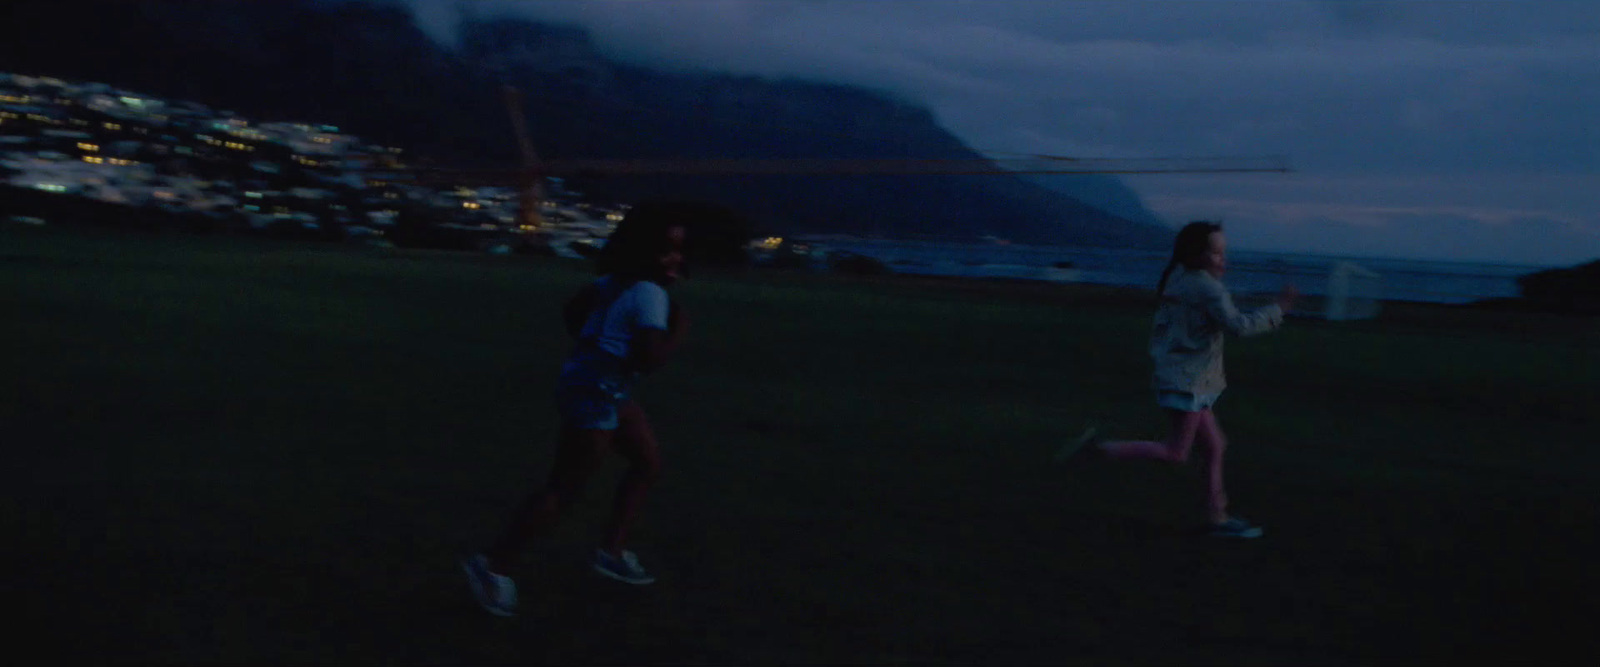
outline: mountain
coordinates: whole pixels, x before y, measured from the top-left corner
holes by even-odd
[[[523,89],[532,140],[544,157],[918,158],[981,159],[918,106],[868,90],[824,83],[735,76],[706,72],[666,72],[608,60],[581,29],[503,19],[469,21],[462,26],[460,45],[444,49],[419,30],[403,5],[373,0],[9,0],[8,7],[23,30],[0,41],[0,70],[99,81],[153,95],[191,100],[261,119],[329,123],[376,143],[401,146],[440,165],[508,168],[519,160],[500,90],[503,82]],[[1017,175],[843,175],[749,176],[580,177],[572,184],[592,194],[626,200],[659,197],[706,199],[734,207],[772,233],[815,232],[966,238],[993,235],[1023,242],[1160,247],[1170,234],[1117,179],[1108,176],[1071,179],[1098,207]]]
[[[1165,229],[1165,221],[1147,208],[1139,194],[1115,176],[1100,174],[1043,174],[1027,176],[1028,180],[1073,198],[1097,209],[1132,222],[1155,226]]]

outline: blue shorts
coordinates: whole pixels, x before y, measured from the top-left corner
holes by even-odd
[[[1197,412],[1209,409],[1220,399],[1221,393],[1197,395],[1193,393],[1173,390],[1157,390],[1157,402],[1160,407],[1187,412]]]
[[[574,354],[563,366],[557,390],[557,407],[565,425],[579,429],[614,430],[619,427],[619,407],[630,398],[635,375],[622,370],[622,360],[604,352],[583,351]]]

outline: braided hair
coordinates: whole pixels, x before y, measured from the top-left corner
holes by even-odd
[[[1211,234],[1222,231],[1221,223],[1206,221],[1195,221],[1189,223],[1182,228],[1175,239],[1173,253],[1158,283],[1157,296],[1162,296],[1171,273],[1181,263],[1187,268],[1193,269],[1198,262],[1200,257],[1208,251]]]

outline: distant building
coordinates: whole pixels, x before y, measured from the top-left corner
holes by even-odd
[[[335,126],[300,123],[252,123],[249,119],[192,102],[160,99],[98,83],[79,83],[0,72],[0,121],[8,132],[13,121],[28,134],[0,136],[0,146],[13,149],[0,155],[0,162],[18,172],[9,178],[16,185],[116,202],[221,215],[231,212],[247,215],[257,226],[285,221],[315,224],[303,207],[340,223],[362,222],[374,228],[392,225],[402,205],[435,207],[429,218],[489,231],[515,222],[520,196],[509,187],[435,188],[414,184],[398,159],[403,149],[365,143]],[[566,217],[584,235],[613,226],[619,209],[560,206],[546,201],[556,221]],[[290,188],[287,193],[268,189],[268,181],[280,183],[287,167],[294,179],[307,178],[311,184]],[[552,199],[575,196],[560,179],[550,179]],[[352,211],[345,204],[352,195],[364,204]]]
[[[294,187],[289,190],[289,194],[295,198],[318,200],[330,198],[333,194],[331,191],[324,189],[300,187]]]

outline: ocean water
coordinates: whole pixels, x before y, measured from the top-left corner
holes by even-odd
[[[1293,283],[1305,295],[1322,296],[1328,293],[1332,273],[1341,262],[1356,266],[1351,283],[1354,296],[1383,300],[1458,303],[1519,295],[1516,278],[1551,267],[1544,266],[1347,257],[1244,251],[1231,251],[1225,281],[1237,295],[1261,295],[1277,293],[1285,283]],[[794,241],[809,244],[816,259],[841,250],[871,257],[887,264],[894,273],[925,275],[1010,278],[1153,288],[1166,264],[1168,253],[1129,249],[822,238],[799,238]]]

